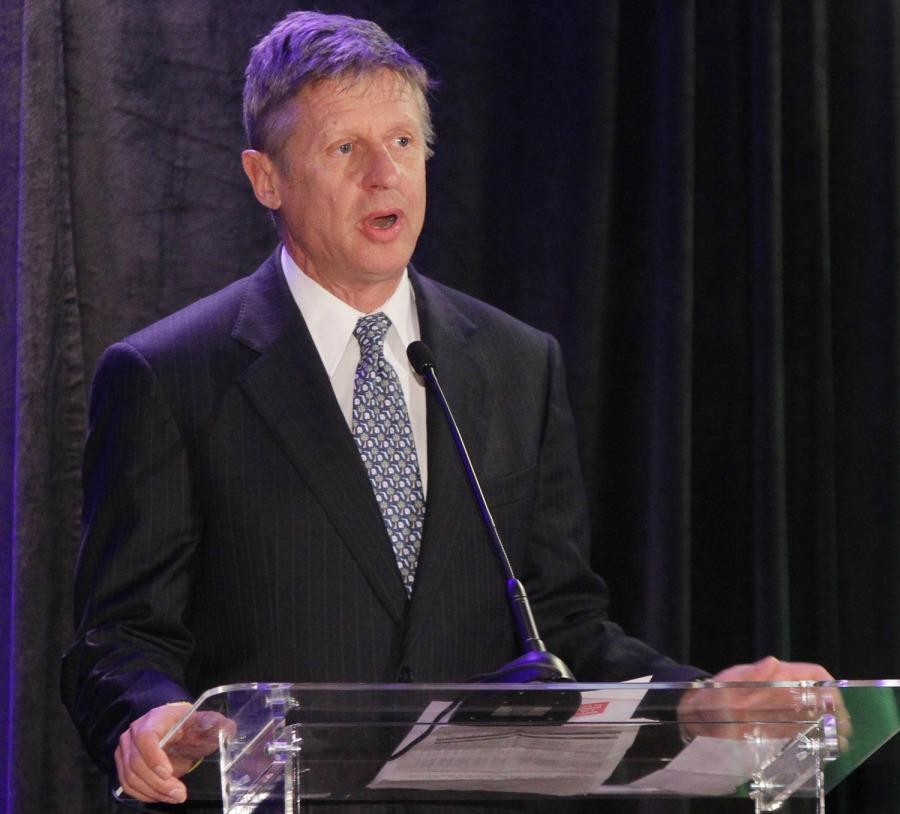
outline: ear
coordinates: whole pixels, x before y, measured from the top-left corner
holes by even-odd
[[[242,162],[243,168],[252,186],[256,198],[264,206],[271,210],[279,210],[282,204],[278,182],[278,171],[274,163],[266,153],[257,150],[247,149],[242,152]]]

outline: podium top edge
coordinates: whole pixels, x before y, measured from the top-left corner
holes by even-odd
[[[761,687],[815,689],[861,689],[865,688],[900,689],[900,679],[844,680],[846,679],[764,682],[719,682],[708,679],[689,682],[623,682],[585,683],[573,682],[513,684],[452,683],[317,683],[263,682],[240,683],[220,685],[207,690],[198,698],[198,702],[217,695],[242,692],[320,692],[353,693],[390,692],[403,693],[432,693],[445,690],[455,692],[498,692],[502,691],[527,692],[554,690],[583,692],[599,690],[621,692],[634,691],[685,691],[691,689],[757,689]]]

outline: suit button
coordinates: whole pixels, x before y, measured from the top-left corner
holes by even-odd
[[[411,668],[407,665],[402,665],[398,673],[398,683],[410,683],[413,681]]]

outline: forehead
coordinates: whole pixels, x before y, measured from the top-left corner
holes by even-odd
[[[375,72],[332,79],[321,79],[303,87],[295,98],[299,114],[298,123],[301,127],[305,124],[318,128],[333,126],[356,120],[363,122],[373,119],[411,119],[417,126],[422,124],[421,92],[401,75],[389,69],[381,69]]]

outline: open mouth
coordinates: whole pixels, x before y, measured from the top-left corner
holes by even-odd
[[[390,214],[371,218],[369,222],[374,228],[381,229],[388,229],[396,223],[397,219],[397,214]]]

